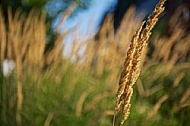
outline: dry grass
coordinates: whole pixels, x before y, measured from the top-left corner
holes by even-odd
[[[12,10],[8,8],[8,23],[5,23],[4,18],[4,17],[1,10],[0,11],[0,28],[1,32],[0,43],[0,52],[1,56],[0,58],[0,62],[1,68],[5,59],[10,59],[14,61],[15,61],[15,72],[17,76],[17,81],[15,82],[17,86],[17,106],[16,119],[17,125],[21,125],[22,121],[20,113],[22,109],[23,99],[23,86],[22,79],[24,74],[25,74],[24,70],[28,67],[34,68],[38,68],[42,69],[45,65],[49,65],[53,63],[58,63],[56,62],[60,61],[62,52],[61,48],[62,42],[64,36],[63,34],[59,35],[58,36],[56,42],[55,40],[54,48],[51,50],[47,51],[46,55],[45,50],[47,44],[46,37],[47,32],[46,27],[47,27],[45,14],[41,14],[33,9],[27,16],[21,10],[17,10],[14,16],[12,14]],[[8,27],[7,29],[5,28]]]
[[[2,66],[4,60],[9,59],[14,60],[16,64],[15,68],[15,72],[17,76],[17,81],[15,81],[17,88],[17,110],[16,114],[17,124],[20,125],[22,124],[22,118],[20,112],[22,112],[23,102],[23,88],[26,84],[23,83],[26,74],[34,69],[43,70],[44,66],[50,66],[47,71],[44,77],[49,76],[57,82],[61,82],[61,76],[59,76],[64,74],[64,70],[61,70],[60,73],[55,74],[56,67],[59,62],[62,61],[62,53],[64,49],[64,43],[62,46],[62,41],[68,32],[66,30],[58,36],[52,49],[45,52],[46,44],[47,46],[46,33],[46,29],[47,25],[45,21],[46,16],[37,12],[33,9],[27,16],[19,9],[13,17],[12,13],[10,8],[9,10],[8,24],[5,24],[4,20],[4,16],[2,15],[2,11],[0,11],[1,17],[0,23],[1,31],[1,38],[0,42],[1,52],[1,60],[0,62]],[[71,52],[68,56],[68,60],[75,58],[76,68],[80,70],[88,71],[90,69],[96,72],[99,77],[100,77],[104,74],[105,70],[110,72],[108,83],[117,83],[115,77],[119,75],[121,65],[123,61],[121,57],[126,54],[126,48],[128,48],[130,39],[129,40],[129,36],[133,35],[131,31],[135,31],[136,25],[140,23],[140,17],[130,16],[134,14],[136,8],[130,8],[126,15],[125,20],[130,26],[129,31],[125,30],[126,26],[122,27],[125,31],[125,35],[118,34],[114,37],[114,33],[103,34],[114,30],[110,30],[111,26],[112,16],[110,15],[103,25],[100,40],[89,39],[81,43],[77,43],[77,39],[72,45]],[[76,116],[81,115],[82,108],[81,107],[86,97],[84,93],[79,100],[76,109]],[[96,100],[92,100],[89,104],[85,109],[85,112],[92,108],[91,105],[96,104],[100,101],[99,99],[105,98],[105,97],[97,96]],[[82,47],[86,47],[85,51],[85,55],[81,57],[79,55]],[[36,75],[31,76],[35,81],[38,77],[37,73],[41,73],[36,71]],[[113,94],[116,90],[112,88],[111,89],[112,85],[108,85]],[[61,23],[65,21],[67,15],[62,17]],[[59,26],[55,30],[60,31]],[[7,30],[5,29],[6,25],[9,26]],[[111,53],[112,58],[109,57]],[[72,84],[71,90],[74,86]],[[106,93],[106,96],[110,95]],[[122,29],[120,28],[121,33]],[[124,41],[128,41],[127,43]],[[117,61],[117,63],[114,62]]]
[[[154,27],[158,19],[158,17],[163,11],[164,10],[163,5],[165,1],[166,0],[161,0],[156,6],[154,11],[153,12],[149,17],[146,23],[146,25],[144,29],[142,31],[142,28],[145,22],[143,22],[133,37],[129,48],[127,54],[126,59],[124,63],[124,69],[121,74],[119,82],[119,87],[116,97],[117,95],[117,100],[115,106],[115,112],[114,117],[118,113],[121,108],[123,109],[123,114],[122,119],[120,125],[123,125],[125,120],[126,120],[129,115],[130,111],[131,104],[130,103],[133,92],[133,88],[132,87],[136,81],[140,73],[140,66],[142,63],[142,58],[147,45],[147,42],[150,36],[152,28]]]
[[[17,79],[11,82],[6,82],[11,84],[15,83],[17,87],[7,91],[10,106],[17,106],[17,113],[12,112],[17,118],[17,124],[22,123],[22,117],[29,119],[31,122],[31,111],[36,111],[26,105],[34,104],[29,101],[32,97],[31,88],[39,98],[38,104],[42,98],[45,102],[51,103],[56,105],[56,107],[45,112],[42,125],[49,125],[59,119],[59,114],[66,114],[70,115],[73,111],[74,119],[84,117],[87,125],[106,125],[99,120],[107,119],[109,123],[107,125],[111,125],[111,121],[110,117],[117,113],[120,109],[124,108],[123,115],[122,124],[129,114],[130,104],[136,107],[137,113],[145,108],[141,105],[130,103],[133,90],[133,84],[136,83],[139,94],[138,98],[141,99],[145,98],[148,99],[154,98],[155,103],[151,105],[147,105],[148,109],[142,112],[146,115],[143,120],[151,121],[158,115],[160,110],[175,94],[168,91],[158,96],[159,92],[164,90],[167,84],[163,81],[158,81],[161,75],[164,78],[174,77],[171,88],[172,92],[176,91],[176,88],[183,88],[183,93],[178,96],[177,107],[172,107],[171,113],[177,113],[189,106],[189,89],[184,89],[181,84],[186,76],[186,73],[190,68],[188,53],[189,49],[189,36],[185,34],[185,30],[180,28],[175,18],[172,18],[170,22],[171,26],[174,30],[170,37],[166,36],[154,35],[151,39],[151,43],[154,47],[150,57],[145,57],[148,49],[147,42],[150,32],[157,20],[157,17],[163,8],[156,10],[146,23],[146,28],[142,28],[143,24],[140,23],[143,17],[135,17],[135,8],[131,7],[127,12],[123,21],[116,35],[114,35],[112,26],[113,22],[113,15],[108,15],[100,31],[97,39],[91,38],[79,43],[76,37],[78,33],[74,30],[74,40],[72,43],[71,52],[66,57],[62,57],[62,52],[66,50],[64,38],[68,34],[68,30],[60,33],[55,41],[54,47],[45,53],[45,48],[47,44],[46,35],[47,24],[45,22],[45,15],[37,13],[33,9],[27,17],[19,10],[14,17],[9,9],[9,22],[5,25],[4,18],[0,10],[0,40],[0,51],[1,55],[0,60],[1,67],[5,59],[13,59],[16,63],[15,73],[17,74]],[[117,90],[117,81],[124,66],[123,74],[121,74],[121,79],[119,83],[120,88],[117,94],[116,112],[114,113],[113,109],[114,95]],[[51,91],[50,89],[45,100],[41,95],[46,91],[48,83],[50,83]],[[55,98],[50,99],[52,93],[55,87]],[[31,80],[35,80],[29,83],[26,81],[29,74]],[[126,60],[123,67],[124,60],[122,57],[127,55]],[[59,25],[55,30],[60,32]],[[20,115],[27,111],[30,114]],[[61,22],[66,20],[64,15]],[[140,79],[137,81],[141,69]],[[70,107],[75,110],[70,112]],[[88,74],[87,78],[82,76]],[[110,103],[101,104],[106,101]],[[141,26],[138,30],[137,31],[137,26]],[[133,36],[134,31],[138,32]],[[6,30],[6,25],[10,26]],[[44,66],[49,66],[44,70]],[[13,100],[17,95],[17,100]],[[62,100],[60,103],[57,99]],[[131,117],[135,113],[131,113]],[[129,119],[126,123],[130,123]],[[143,60],[146,63],[142,64]],[[136,97],[136,102],[139,101]],[[89,116],[84,114],[89,113]],[[156,66],[154,70],[151,69]],[[53,81],[51,84],[49,81]],[[62,86],[64,86],[64,92]],[[68,105],[68,111],[66,109]],[[83,53],[81,54],[81,49]],[[72,119],[71,126],[73,121]]]
[[[83,49],[85,47],[84,55],[76,61],[80,66],[81,69],[87,70],[91,70],[95,71],[98,75],[98,76],[102,76],[106,70],[107,71],[109,72],[110,83],[116,83],[117,81],[114,77],[118,77],[120,72],[123,61],[122,57],[126,54],[126,51],[129,46],[130,41],[130,37],[134,34],[132,34],[136,29],[136,25],[139,24],[143,17],[142,15],[138,17],[135,17],[134,12],[135,14],[135,8],[131,7],[126,14],[125,19],[116,35],[115,36],[113,32],[114,32],[112,24],[113,24],[113,15],[108,15],[105,20],[97,36],[96,35],[96,39],[92,38],[78,44],[78,46],[74,45],[72,45],[74,49],[72,50],[78,50],[74,52],[76,53],[71,53],[76,56],[80,51],[82,45]],[[110,89],[114,92],[116,91],[114,88]],[[127,23],[129,27],[126,26]]]

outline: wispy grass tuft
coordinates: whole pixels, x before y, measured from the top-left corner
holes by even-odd
[[[145,22],[143,22],[133,37],[129,48],[128,50],[126,59],[124,63],[124,68],[121,74],[119,82],[119,87],[116,97],[117,95],[117,100],[115,106],[115,110],[113,124],[114,125],[116,113],[117,114],[122,107],[123,110],[123,114],[122,119],[120,125],[122,126],[129,115],[130,111],[131,104],[130,103],[133,92],[133,88],[132,87],[137,80],[138,77],[140,73],[140,66],[142,63],[142,58],[145,51],[147,45],[147,41],[149,38],[150,37],[152,28],[154,27],[158,19],[158,17],[164,10],[163,3],[164,5],[165,0],[161,0],[156,6],[155,9],[151,15],[149,16],[144,29],[142,29],[143,26]]]
[[[141,23],[143,16],[135,17],[135,7],[130,7],[125,16],[117,33],[113,35],[113,15],[108,15],[99,33],[99,38],[89,37],[83,41],[77,39],[77,29],[61,32],[60,26],[66,19],[67,15],[64,15],[60,23],[56,29],[57,33],[53,46],[47,50],[48,41],[46,37],[46,30],[48,26],[44,20],[46,15],[42,13],[40,14],[33,10],[28,16],[18,10],[17,16],[9,15],[9,22],[4,22],[4,16],[0,12],[0,28],[1,32],[0,36],[1,68],[5,59],[9,59],[14,61],[22,59],[20,63],[21,76],[18,78],[17,67],[8,76],[4,76],[1,69],[0,74],[0,125],[14,126],[20,123],[16,119],[16,113],[20,116],[22,125],[33,126],[49,125],[56,126],[85,126],[109,126],[113,124],[112,119],[115,113],[113,109],[113,104],[115,101],[115,95],[118,79],[123,68],[124,56],[129,55],[131,59],[126,59],[124,66],[129,67],[130,71],[125,71],[123,76],[128,72],[128,82],[136,85],[130,86],[126,86],[123,91],[124,93],[129,88],[128,96],[133,95],[129,104],[132,104],[130,116],[127,117],[126,125],[135,125],[142,126],[147,125],[151,126],[158,125],[184,125],[189,124],[189,108],[190,104],[189,94],[190,84],[189,42],[190,36],[186,34],[184,27],[180,27],[176,18],[171,18],[171,26],[174,31],[168,36],[159,35],[154,32],[148,44],[144,40],[148,41],[150,27],[145,28],[151,23]],[[65,38],[71,32],[74,34],[70,52],[66,56],[61,54],[67,50]],[[17,84],[19,80],[22,85],[22,94],[23,96],[21,109],[18,112],[18,89]],[[122,121],[122,115],[119,111],[115,125],[120,125],[120,118]],[[15,51],[12,44],[16,44],[15,49],[19,46],[18,53],[23,52],[23,55],[15,55]],[[137,30],[137,26],[141,26],[138,31],[133,37],[133,33]],[[128,94],[121,94],[121,98]],[[125,109],[127,111],[129,106],[128,104]],[[66,12],[70,13],[71,9]],[[120,107],[122,108],[125,102]]]

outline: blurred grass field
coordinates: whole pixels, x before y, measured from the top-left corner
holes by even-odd
[[[67,57],[63,57],[61,53],[65,51],[64,38],[70,32],[66,31],[58,33],[52,48],[46,50],[46,27],[45,14],[36,14],[34,10],[27,16],[18,10],[14,17],[9,12],[9,21],[6,25],[2,12],[0,10],[0,50],[1,54],[0,61],[1,68],[0,79],[0,126],[16,126],[14,125],[32,126],[108,126],[112,125],[113,113],[116,98],[115,95],[118,87],[117,83],[122,69],[125,58],[132,36],[142,21],[143,16],[135,17],[135,8],[131,7],[127,12],[121,25],[116,34],[114,35],[112,15],[108,15],[98,34],[98,38],[89,38],[82,42],[77,42],[77,37],[73,39],[71,51]],[[173,30],[170,36],[160,35],[155,31],[149,41],[149,48],[143,64],[141,74],[134,88],[134,93],[132,99],[131,113],[124,125],[137,126],[156,126],[160,125],[167,126],[183,126],[190,125],[190,59],[189,54],[190,46],[189,42],[190,38],[189,34],[186,34],[186,30],[178,21],[178,17],[174,16],[170,22],[170,26]],[[3,76],[3,63],[5,59],[10,59],[15,61],[15,69],[7,76]],[[115,124],[119,125],[118,117]],[[73,34],[79,34],[75,30]],[[83,54],[80,53],[83,49]]]

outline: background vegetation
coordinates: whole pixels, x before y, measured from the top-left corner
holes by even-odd
[[[133,34],[137,29],[143,17],[134,17],[135,8],[130,8],[127,12],[121,25],[116,35],[114,35],[114,31],[112,27],[113,21],[112,15],[108,15],[101,28],[98,39],[89,38],[82,42],[78,42],[78,38],[77,28],[71,32],[75,34],[72,43],[72,47],[70,52],[67,57],[62,57],[62,53],[65,49],[65,36],[69,34],[69,31],[57,32],[52,47],[46,50],[48,40],[46,34],[47,28],[46,15],[42,13],[36,13],[36,9],[32,9],[29,14],[25,14],[21,11],[17,10],[13,16],[10,9],[8,9],[8,23],[5,22],[6,19],[2,11],[0,11],[0,63],[1,67],[0,80],[0,126],[7,126],[21,125],[34,126],[63,126],[110,126],[112,122],[116,91],[118,87],[117,82],[121,72],[129,44]],[[150,126],[154,125],[175,126],[186,125],[190,124],[189,118],[190,116],[190,63],[189,52],[190,46],[189,42],[190,38],[185,28],[181,26],[178,16],[174,15],[168,25],[173,29],[170,36],[159,35],[155,32],[152,36],[147,51],[147,57],[145,57],[140,77],[134,87],[134,93],[132,99],[132,104],[131,113],[125,125]],[[3,76],[3,62],[6,60],[15,60],[15,68],[9,75]],[[60,23],[63,24],[67,15],[64,15]],[[116,123],[119,123],[117,118]]]

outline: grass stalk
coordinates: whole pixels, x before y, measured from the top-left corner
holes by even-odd
[[[131,41],[131,43],[127,53],[126,59],[124,63],[124,68],[121,74],[119,81],[119,86],[117,94],[116,93],[117,98],[115,106],[114,120],[112,121],[115,121],[115,117],[116,115],[120,110],[121,108],[123,111],[122,118],[120,124],[122,126],[128,117],[130,113],[130,109],[131,105],[130,103],[133,92],[133,87],[132,87],[136,81],[140,73],[140,66],[142,63],[142,58],[147,45],[147,42],[151,34],[151,31],[155,25],[158,20],[158,16],[164,11],[163,3],[164,5],[165,0],[160,0],[160,1],[156,6],[152,14],[149,16],[144,29],[143,30],[143,26],[145,22],[142,22],[142,23],[137,31],[133,37]]]

